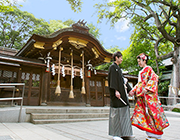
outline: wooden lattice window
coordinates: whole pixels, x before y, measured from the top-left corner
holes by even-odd
[[[11,83],[18,82],[16,80],[17,76],[17,72],[5,70],[0,70],[0,82],[3,83]]]
[[[38,74],[32,74],[32,87],[39,87],[40,81],[40,75]]]
[[[29,86],[30,73],[28,73],[22,72],[21,79],[21,81],[23,84],[24,82],[26,86]]]

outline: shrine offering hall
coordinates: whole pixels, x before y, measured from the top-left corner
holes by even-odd
[[[82,20],[72,25],[72,27],[61,29],[49,35],[42,36],[34,34],[19,51],[1,47],[0,50],[0,83],[25,83],[25,88],[24,92],[23,105],[35,106],[44,105],[79,106],[105,106],[110,104],[108,84],[107,79],[108,71],[96,70],[95,67],[102,64],[111,62],[112,54],[106,51],[95,37],[89,33],[89,29]],[[12,89],[0,88],[0,98],[8,97],[12,97]],[[132,86],[136,83],[138,77],[126,74],[125,74],[124,75],[129,81]],[[22,87],[17,86],[15,90],[15,97],[21,96],[22,92]],[[18,105],[21,101],[16,101]]]

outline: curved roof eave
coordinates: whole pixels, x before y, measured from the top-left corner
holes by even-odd
[[[58,36],[60,34],[67,31],[74,31],[72,27],[67,28],[61,29],[49,35],[45,36],[42,37],[50,38],[54,38]],[[111,55],[112,57],[112,54],[105,50],[103,46],[101,44],[98,39],[95,38],[92,34],[88,33],[88,35],[96,41],[99,45],[103,51],[107,53],[107,55]],[[86,33],[86,35],[87,35],[87,34]]]
[[[61,29],[49,35],[42,35],[44,36],[40,35],[34,34],[32,36],[20,51],[17,52],[16,56],[22,55],[20,54],[29,47],[31,46],[31,44],[36,42],[37,40],[40,41],[46,42],[48,40],[52,42],[56,42],[54,41],[58,40],[58,36],[59,36],[64,33],[67,32],[75,32],[74,30],[72,27],[67,28]],[[86,33],[81,32],[80,34],[82,34],[86,36],[84,39],[86,38],[87,39],[88,37],[92,38],[93,41],[91,42],[97,44],[95,45],[97,48],[99,50],[107,57],[111,58],[112,54],[106,51],[99,41],[95,38],[92,34]],[[76,32],[76,33],[80,33],[78,32]],[[71,36],[70,34],[69,36]]]

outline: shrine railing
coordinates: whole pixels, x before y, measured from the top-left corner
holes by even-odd
[[[12,97],[4,98],[0,98],[0,101],[3,101],[12,100],[12,103],[11,103],[13,106],[13,101],[16,100],[21,100],[21,104],[19,113],[18,122],[22,121],[21,120],[21,115],[23,103],[24,93],[25,87],[25,83],[0,83],[0,88],[9,88],[13,89],[13,93]],[[14,97],[15,91],[16,86],[23,86],[22,91],[22,96],[20,97]]]
[[[180,97],[170,97],[162,96],[158,96],[160,100],[161,99],[165,99],[167,107],[168,106],[173,106],[177,104],[178,103],[180,103]]]

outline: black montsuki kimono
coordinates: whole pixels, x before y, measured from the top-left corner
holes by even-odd
[[[118,108],[123,107],[128,105],[129,107],[129,102],[127,97],[124,85],[124,81],[123,77],[124,77],[121,70],[119,66],[114,62],[109,68],[108,77],[108,82],[110,94],[110,106],[114,108]],[[119,91],[120,94],[122,99],[125,101],[127,105],[126,105],[120,100],[115,96],[115,92],[116,90]],[[127,92],[129,92],[131,89],[130,85],[128,83],[126,84],[127,88]]]
[[[109,135],[113,136],[124,137],[128,137],[133,135],[131,122],[130,117],[129,103],[125,89],[123,75],[121,70],[119,66],[114,62],[109,68],[108,79],[110,94],[110,104],[109,123]],[[116,90],[119,91],[120,94],[122,99],[126,102],[127,105],[126,105],[119,99],[115,96],[115,92]],[[127,87],[127,91],[128,93],[131,89],[130,85],[127,82],[126,87]]]

